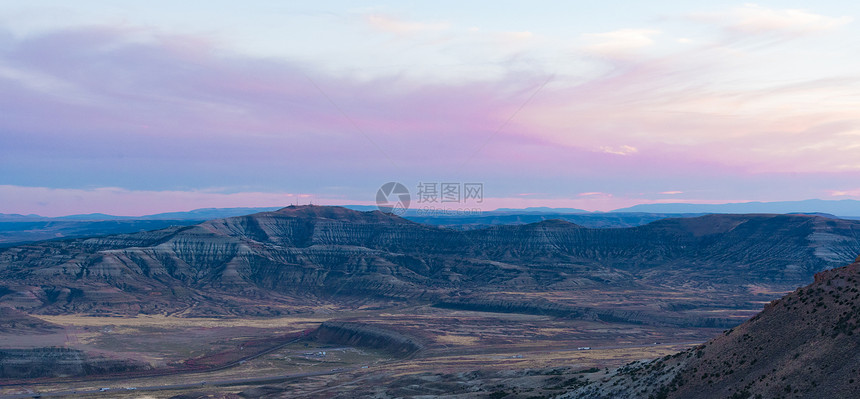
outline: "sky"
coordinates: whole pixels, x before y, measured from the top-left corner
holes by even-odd
[[[0,212],[53,216],[94,212],[135,215],[209,207],[274,206],[294,204],[374,204],[378,188],[386,182],[401,182],[413,194],[413,206],[483,208],[545,206],[605,211],[641,203],[682,202],[699,203],[860,198],[860,3],[848,1],[679,2],[675,1],[552,2],[548,1],[313,1],[23,1],[0,0]],[[483,184],[483,202],[416,203],[419,184],[444,182]]]

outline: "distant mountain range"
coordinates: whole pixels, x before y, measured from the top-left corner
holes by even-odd
[[[44,220],[63,221],[93,221],[116,220],[195,220],[199,221],[236,216],[240,216],[260,212],[265,212],[279,209],[282,207],[239,207],[235,208],[204,208],[181,212],[172,212],[155,214],[140,216],[119,216],[100,213],[84,214],[80,214],[56,217],[48,217],[32,214],[25,215],[15,214],[4,214],[0,213],[0,222],[7,221],[40,221]]]
[[[170,212],[138,216],[123,216],[100,213],[81,214],[53,217],[48,217],[35,214],[8,214],[0,213],[0,222],[7,221],[42,221],[46,220],[63,221],[93,221],[116,220],[209,220],[213,219],[246,215],[259,212],[273,211],[283,207],[239,207],[235,208],[202,208],[189,211]],[[574,208],[528,207],[523,209],[513,208],[501,208],[489,211],[481,211],[480,214],[494,215],[509,214],[587,214],[592,212]],[[454,217],[461,217],[462,213],[453,212],[449,213],[440,212],[431,216],[432,212],[423,211],[418,206],[407,210],[403,217],[433,217],[437,218]],[[342,207],[358,211],[372,211],[380,209],[375,205],[343,205]]]
[[[267,208],[206,208],[183,212],[176,212],[139,216],[118,216],[99,213],[53,217],[45,217],[37,215],[0,214],[0,247],[44,240],[140,232],[165,228],[172,226],[183,226],[196,224],[207,220],[251,214],[279,209],[275,207]]]
[[[860,201],[847,199],[843,200],[829,200],[812,199],[800,201],[756,202],[713,204],[669,203],[659,204],[642,204],[614,210],[611,212],[678,213],[720,213],[743,214],[765,213],[776,214],[801,213],[819,213],[830,214],[842,217],[860,217]]]
[[[526,208],[500,208],[490,212],[497,213],[551,213],[562,214],[569,213],[573,214],[580,213],[591,213],[585,210],[574,208],[561,208],[539,207],[528,207]]]
[[[694,217],[712,213],[751,214],[788,214],[793,213],[814,214],[826,217],[860,218],[860,201],[850,200],[831,201],[823,200],[731,203],[714,205],[704,204],[643,204],[608,212],[589,212],[581,209],[540,207],[516,208],[502,208],[470,214],[426,212],[413,207],[402,216],[415,222],[462,230],[478,229],[498,224],[523,224],[555,219],[564,220],[586,227],[614,228],[638,226],[669,217]],[[279,207],[239,207],[235,208],[204,208],[181,212],[171,212],[140,216],[119,216],[100,213],[47,217],[36,215],[0,214],[0,247],[43,240],[138,232],[176,226],[194,225],[203,221],[277,210]],[[349,205],[344,208],[360,211],[373,211],[379,209],[372,205]]]
[[[860,217],[860,201],[848,199],[842,200],[831,200],[811,199],[799,201],[753,202],[714,204],[671,203],[651,204],[641,204],[613,210],[609,212],[593,212],[576,208],[533,207],[519,208],[500,208],[467,215],[454,212],[447,214],[441,213],[423,212],[420,207],[414,206],[406,211],[404,217],[438,218],[449,217],[456,218],[466,216],[493,216],[515,214],[557,214],[647,213],[680,215],[685,214],[728,213],[735,214],[750,214],[757,213],[780,214],[798,213],[811,214],[817,213],[833,215],[841,217]],[[130,220],[208,220],[277,210],[282,207],[238,207],[234,208],[202,208],[189,211],[171,212],[139,216],[119,216],[100,213],[80,214],[56,217],[47,217],[34,214],[21,215],[0,213],[0,221],[68,220],[73,221]],[[358,211],[371,211],[379,209],[374,205],[343,205],[342,207]]]

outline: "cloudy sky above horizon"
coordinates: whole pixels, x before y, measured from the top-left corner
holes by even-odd
[[[718,203],[725,202],[860,198],[860,3],[847,1],[673,2],[398,2],[160,1],[66,2],[33,0],[0,4],[0,213],[35,213],[49,216],[95,212],[134,215],[208,207],[277,206],[293,203],[372,204],[381,183],[399,181],[415,192],[421,182],[483,182],[484,208],[546,206],[606,211],[639,203],[676,202]]]

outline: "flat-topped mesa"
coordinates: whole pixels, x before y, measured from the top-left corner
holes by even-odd
[[[285,207],[276,211],[208,221],[201,224],[201,228],[218,235],[234,240],[241,240],[272,244],[284,247],[294,247],[303,248],[316,245],[326,245],[357,246],[371,248],[406,245],[408,239],[417,240],[426,235],[425,231],[438,229],[418,224],[396,216],[377,211],[362,212],[334,206],[302,205]]]

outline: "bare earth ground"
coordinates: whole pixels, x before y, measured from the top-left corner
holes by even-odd
[[[93,397],[169,397],[184,393],[201,391],[223,394],[245,392],[246,396],[261,392],[248,389],[265,385],[273,389],[270,395],[329,397],[385,384],[396,386],[409,377],[477,380],[510,379],[510,370],[561,368],[565,375],[583,370],[612,368],[632,361],[663,356],[708,339],[722,330],[713,328],[682,328],[612,323],[531,315],[450,310],[423,305],[381,310],[358,310],[323,313],[297,317],[253,318],[185,318],[173,316],[95,317],[83,315],[37,316],[44,320],[65,327],[62,332],[37,335],[0,334],[3,348],[62,346],[110,357],[143,361],[157,369],[180,366],[185,362],[217,353],[241,356],[247,342],[312,330],[327,320],[344,320],[374,325],[416,338],[425,348],[410,358],[403,359],[375,349],[322,343],[306,338],[275,351],[223,370],[201,373],[178,373],[162,376],[101,380],[97,377],[53,380],[9,386],[0,381],[0,395],[112,388],[110,392],[92,394]],[[217,385],[222,381],[281,376],[315,372],[329,373],[281,381],[236,383],[228,386]],[[197,384],[201,386],[147,392],[116,391],[117,388],[166,386],[175,384]],[[476,370],[491,374],[469,375]],[[325,350],[326,356],[315,354]]]
[[[718,317],[741,322],[759,311],[768,300],[781,295],[777,288],[752,286],[732,292],[704,288],[627,291],[494,292],[493,296],[531,301],[546,298],[556,303],[599,309],[613,309],[646,314],[644,323],[603,322],[596,319],[445,309],[426,304],[397,306],[389,302],[351,303],[350,308],[322,303],[311,312],[281,317],[209,318],[185,317],[181,314],[114,317],[79,315],[33,315],[63,329],[39,333],[0,332],[0,348],[66,347],[109,358],[137,360],[149,365],[160,376],[148,376],[144,373],[45,380],[0,381],[0,396],[20,394],[83,391],[113,388],[107,392],[87,394],[93,397],[135,397],[167,398],[190,393],[229,395],[242,393],[244,397],[353,397],[360,396],[395,397],[448,394],[462,391],[465,398],[498,390],[532,389],[521,397],[561,394],[580,378],[594,378],[607,370],[637,360],[651,359],[671,354],[719,334],[725,328],[683,327],[648,322],[647,315],[698,318]],[[333,320],[369,325],[414,338],[423,348],[407,359],[373,348],[318,342],[309,334],[324,322]],[[240,359],[287,343],[280,349],[240,363]],[[182,386],[144,392],[145,387],[163,387],[177,384]],[[136,386],[136,391],[116,390]],[[202,369],[219,369],[206,372],[193,372]]]

